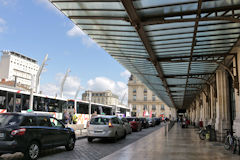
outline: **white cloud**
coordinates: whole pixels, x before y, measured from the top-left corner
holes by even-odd
[[[4,19],[0,18],[0,24],[6,24],[6,21]]]
[[[77,90],[80,85],[80,79],[78,77],[74,76],[68,76],[65,82],[63,90],[63,96],[66,98],[74,98],[75,94]],[[63,73],[57,73],[55,79],[56,79],[56,83],[54,84],[48,83],[41,86],[41,89],[42,93],[51,96],[55,96],[57,94],[59,98],[60,94],[60,86],[63,79],[64,75]]]
[[[67,35],[70,36],[74,37],[75,36],[82,36],[86,35],[78,26],[74,25],[74,27],[68,31],[67,30]]]
[[[6,21],[2,18],[0,16],[0,33],[4,32],[6,29]]]
[[[17,1],[18,0],[0,0],[0,4],[3,4],[4,6],[11,5],[16,5]]]
[[[88,86],[88,89],[94,91],[102,91],[111,90],[114,94],[118,95],[120,100],[121,100],[125,93],[125,97],[123,102],[126,104],[127,102],[127,98],[128,88],[126,84],[122,82],[118,81],[116,82],[108,78],[104,77],[96,77],[95,79],[91,79],[87,82]]]
[[[125,71],[120,73],[120,77],[121,76],[127,80],[128,80],[129,76],[130,78],[131,73],[127,70],[125,70]]]
[[[71,29],[67,31],[67,35],[71,37],[81,37],[82,43],[87,46],[88,46],[88,47],[93,45],[94,44],[96,43],[89,37],[88,36],[88,35],[83,32],[78,26],[74,25]]]

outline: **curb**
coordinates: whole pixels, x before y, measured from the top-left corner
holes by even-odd
[[[88,135],[84,136],[76,137],[76,140],[80,140],[88,137],[86,136]]]

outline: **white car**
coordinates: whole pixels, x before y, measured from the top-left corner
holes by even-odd
[[[122,138],[121,137],[125,138],[127,134],[127,132],[123,122],[117,117],[115,116],[105,116],[100,115],[102,116],[98,116],[91,118],[90,122],[88,124],[87,128],[88,138],[88,142],[92,142],[94,138],[110,138],[114,140],[116,142],[118,138]]]

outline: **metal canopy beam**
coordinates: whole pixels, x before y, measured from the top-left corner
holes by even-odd
[[[213,73],[190,73],[188,74],[181,74],[169,75],[165,75],[165,78],[174,78],[183,77],[190,76],[188,77],[193,76],[205,76],[215,74]]]
[[[187,18],[175,19],[171,19],[167,20],[163,18],[156,18],[154,19],[149,19],[142,22],[143,25],[149,25],[164,24],[171,23],[188,22],[195,22],[196,18]],[[232,17],[228,17],[220,16],[218,17],[205,17],[199,18],[199,21],[217,21],[221,20],[220,21],[224,20],[237,23],[240,23],[240,19]]]
[[[198,10],[189,10],[191,11],[178,12],[174,12],[166,14],[157,15],[153,17],[146,17],[142,19],[144,25],[148,25],[152,23],[153,21],[156,24],[157,21],[159,25],[159,22],[164,23],[166,23],[162,21],[165,19],[163,18],[176,17],[181,17],[190,15],[194,15],[198,14]],[[235,5],[233,6],[229,6],[219,7],[213,8],[201,9],[201,14],[208,13],[225,12],[227,10],[238,10],[240,9],[240,5]],[[229,19],[230,21],[231,17],[227,17],[229,18],[222,16],[219,16],[220,19],[214,19],[217,17],[204,17],[200,19],[203,20],[208,20],[213,19],[218,20],[222,19],[221,20],[225,19],[226,20]],[[187,20],[195,21],[194,20],[194,18],[190,19]],[[170,22],[172,22],[172,21],[168,21]],[[224,18],[228,18],[226,19]]]
[[[197,55],[193,55],[192,54],[192,58],[209,58],[220,57],[224,57],[229,55],[233,55],[231,56],[235,55],[234,53],[230,53],[226,54],[227,53],[223,54],[205,54]],[[163,62],[167,62],[171,61],[170,62],[174,59],[176,60],[177,59],[181,59],[179,60],[186,58],[190,58],[191,56],[175,56],[171,57],[166,57],[158,58],[158,61]]]
[[[141,21],[137,14],[136,9],[135,9],[132,1],[130,0],[121,0],[122,3],[126,11],[127,12],[132,25],[134,26],[142,41],[144,46],[146,49],[149,55],[151,61],[154,65],[157,71],[159,76],[162,81],[164,86],[168,93],[168,95],[170,98],[173,106],[176,108],[175,104],[173,99],[169,88],[166,80],[164,77],[164,75],[161,67],[158,61],[157,62],[157,57],[153,49],[152,48],[151,43],[148,38],[146,33],[142,25],[141,26]]]
[[[194,31],[192,41],[192,45],[190,55],[188,69],[187,73],[188,75],[187,74],[186,85],[184,95],[183,103],[182,106],[183,104],[182,109],[185,104],[184,100],[185,102],[185,97],[187,88],[189,75],[191,68],[192,55],[193,55],[195,44],[196,46],[196,38],[198,29],[198,25],[201,13],[202,1],[203,0],[199,0],[198,3],[198,8],[195,20]]]

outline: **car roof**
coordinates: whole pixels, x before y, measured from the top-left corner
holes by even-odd
[[[27,116],[34,116],[38,117],[40,116],[49,117],[53,117],[51,116],[53,115],[49,114],[44,113],[46,114],[42,113],[33,113],[35,112],[31,113],[20,113],[12,112],[8,112],[6,113],[0,113],[0,115],[12,115]]]
[[[105,118],[117,118],[117,116],[113,115],[98,115],[94,117],[91,118],[100,118],[98,117]]]

